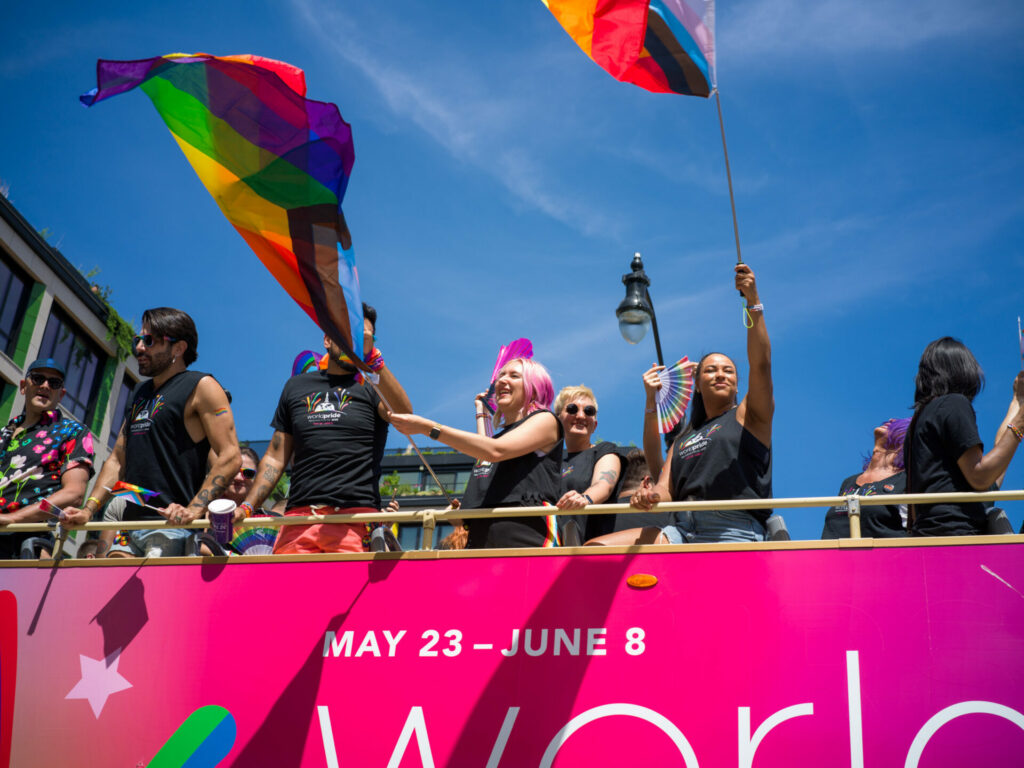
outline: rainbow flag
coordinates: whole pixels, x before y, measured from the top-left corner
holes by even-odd
[[[649,91],[709,97],[716,86],[714,36],[714,0],[542,0],[570,36],[591,59],[618,80],[632,83]]]
[[[348,354],[355,348],[361,354],[348,356],[362,360],[363,321],[357,274],[350,236],[341,207],[354,160],[351,130],[335,105],[306,99],[304,73],[291,65],[251,55],[225,56],[180,53],[137,61],[97,61],[98,87],[79,98],[86,107],[139,86],[148,96],[221,211],[292,298]]]
[[[114,497],[122,496],[127,498],[140,506],[147,506],[147,502],[159,496],[160,492],[149,490],[137,485],[132,484],[122,481],[117,481],[109,490]]]

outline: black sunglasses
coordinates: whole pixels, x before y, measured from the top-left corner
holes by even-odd
[[[143,335],[135,335],[132,340],[132,344],[133,350],[141,342],[145,348],[151,348],[158,338],[152,334],[145,334]],[[171,344],[179,340],[168,336],[163,336],[159,337]]]
[[[38,386],[42,386],[45,382],[49,385],[51,389],[61,389],[64,385],[64,379],[59,377],[50,377],[40,373],[29,373],[28,378],[33,385]]]
[[[596,406],[592,405],[587,405],[583,407],[583,412],[586,416],[591,417],[596,416],[597,412]],[[579,407],[577,403],[571,403],[565,406],[565,411],[571,415],[575,415],[579,412]]]
[[[256,475],[256,468],[242,468],[240,471],[245,479],[253,479]]]

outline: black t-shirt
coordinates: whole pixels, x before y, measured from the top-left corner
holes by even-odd
[[[606,441],[581,451],[565,454],[562,469],[560,496],[571,490],[583,493],[592,485],[594,468],[605,455],[614,454],[619,460],[619,476],[607,500],[600,503],[615,503],[618,489],[621,484],[624,461],[618,451],[618,446]],[[563,517],[576,520],[586,540],[611,532],[614,528],[614,515],[572,515]]]
[[[155,391],[152,379],[145,380],[135,387],[126,405],[124,423],[126,463],[124,473],[124,481],[158,493],[146,502],[152,506],[164,507],[171,503],[187,506],[202,487],[207,471],[210,443],[205,436],[198,442],[193,441],[185,426],[185,412],[187,403],[200,380],[210,374],[187,370],[175,375]],[[158,514],[138,512],[140,517],[159,518]]]
[[[708,421],[697,430],[681,435],[673,444],[671,483],[674,501],[701,500],[762,499],[771,497],[772,460],[770,447],[763,444],[736,420],[736,407]],[[749,510],[748,512],[764,524],[771,514],[771,510]]]
[[[354,375],[339,375],[316,371],[296,375],[285,383],[271,427],[293,437],[292,473],[288,499],[288,509],[315,504],[342,507],[380,507],[379,483],[388,425],[378,414],[379,397],[370,386],[356,383]]]
[[[922,407],[914,425],[913,434],[908,434],[907,439],[910,444],[909,487],[912,493],[975,492],[959,468],[958,460],[970,447],[983,444],[977,430],[975,413],[969,399],[960,393],[937,397]],[[986,518],[983,503],[970,503],[916,504],[912,535],[934,536],[984,534],[986,530]]]
[[[890,504],[883,506],[861,506],[861,536],[867,538],[907,537],[900,505]],[[847,496],[851,495],[868,496],[904,493],[906,488],[906,473],[901,471],[878,481],[859,485],[855,482],[859,474],[848,477],[842,482],[838,495]],[[827,510],[821,539],[849,538],[850,534],[850,527],[847,509],[843,507],[831,507]]]
[[[534,451],[518,457],[495,463],[478,461],[474,467],[461,505],[466,508],[495,508],[502,507],[554,505],[560,497],[560,473],[563,453],[562,426],[558,423],[559,442],[548,454],[541,454]],[[546,533],[545,520],[541,517],[467,520],[468,539],[467,548],[485,548],[543,546]],[[533,412],[524,418],[505,427],[496,434],[497,438],[522,425],[528,420],[552,412],[544,410]]]

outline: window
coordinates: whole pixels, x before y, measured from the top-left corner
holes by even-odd
[[[3,256],[0,261],[0,347],[6,354],[11,355],[16,345],[30,294],[30,281]]]
[[[101,353],[95,344],[77,328],[59,308],[54,306],[45,329],[39,358],[51,357],[64,365],[66,370],[65,383],[66,393],[61,404],[78,419],[88,425],[91,419],[95,396],[98,389],[103,367]]]
[[[135,383],[125,372],[117,397],[113,414],[111,420],[111,428],[108,440],[108,446],[112,449],[115,443],[124,420],[124,410]]]

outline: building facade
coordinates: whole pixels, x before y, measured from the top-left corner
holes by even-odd
[[[97,466],[106,458],[116,439],[129,393],[140,378],[134,358],[120,359],[117,344],[108,338],[108,308],[88,280],[36,231],[4,196],[0,196],[0,425],[21,412],[24,400],[18,389],[26,365],[38,358],[52,357],[66,366],[65,395],[61,407],[67,414],[87,425],[93,434],[97,453]]]

